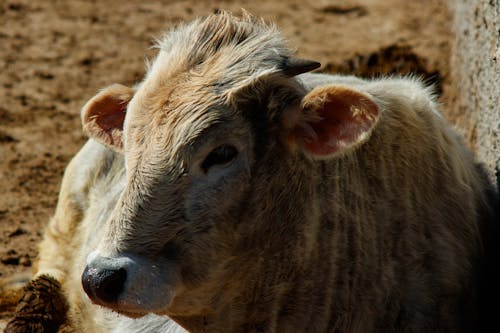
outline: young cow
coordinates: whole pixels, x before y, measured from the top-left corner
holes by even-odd
[[[159,53],[143,80],[135,89],[115,84],[101,91],[82,108],[83,128],[91,138],[66,169],[57,209],[41,243],[38,270],[32,284],[43,279],[61,287],[68,310],[67,322],[74,330],[85,332],[261,332],[467,332],[478,329],[477,287],[484,221],[490,216],[489,185],[472,156],[439,114],[431,92],[417,80],[402,77],[373,80],[305,73],[318,67],[319,63],[296,59],[276,29],[246,14],[239,18],[223,12],[171,30],[158,43]],[[22,310],[9,326],[12,331],[21,326]],[[53,328],[62,322],[51,317],[34,320],[50,320]]]

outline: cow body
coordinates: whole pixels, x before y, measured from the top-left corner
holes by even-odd
[[[140,86],[130,90],[114,86],[100,93],[83,108],[85,130],[93,137],[71,162],[65,174],[57,209],[41,246],[37,275],[48,274],[60,282],[69,302],[69,318],[74,327],[84,332],[155,331],[227,332],[468,332],[477,326],[476,263],[481,254],[482,220],[490,215],[486,179],[470,153],[438,113],[430,90],[414,79],[394,78],[371,80],[320,74],[295,75],[315,67],[311,63],[289,66],[289,55],[279,42],[268,55],[265,43],[275,43],[275,31],[251,18],[237,19],[225,13],[176,29],[163,40],[160,53]],[[187,54],[181,37],[189,34],[205,41]]]

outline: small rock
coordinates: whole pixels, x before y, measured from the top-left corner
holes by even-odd
[[[8,234],[8,237],[15,237],[21,235],[29,233],[27,231],[23,229],[18,227],[18,228],[15,229],[15,230]]]
[[[19,260],[19,264],[23,266],[27,267],[31,266],[31,262],[32,264],[30,257],[27,255],[22,256]]]
[[[1,259],[1,262],[6,265],[19,265],[20,258],[18,257],[10,256],[12,257],[8,257]]]

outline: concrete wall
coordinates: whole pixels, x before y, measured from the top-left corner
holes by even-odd
[[[486,163],[492,179],[499,189],[500,181],[500,9],[499,0],[449,0],[449,5],[453,14],[455,38],[451,61],[452,73],[452,78],[456,95],[454,115],[458,120],[458,124],[469,132],[469,138],[473,145],[480,160]]]

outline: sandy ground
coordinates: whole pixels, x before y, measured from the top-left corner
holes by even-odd
[[[453,93],[450,89],[449,65],[451,37],[450,17],[442,1],[371,0],[347,1],[300,1],[290,0],[270,1],[150,1],[146,0],[98,1],[0,0],[0,278],[30,270],[37,254],[36,245],[56,204],[58,189],[65,166],[85,140],[80,127],[79,108],[100,88],[112,83],[134,84],[144,74],[144,58],[153,56],[152,39],[177,23],[222,9],[238,12],[242,8],[277,24],[302,57],[318,60],[323,64],[321,71],[354,73],[370,76],[382,73],[416,72],[437,85],[445,115],[450,116]],[[0,301],[0,330],[11,313],[11,308]]]

